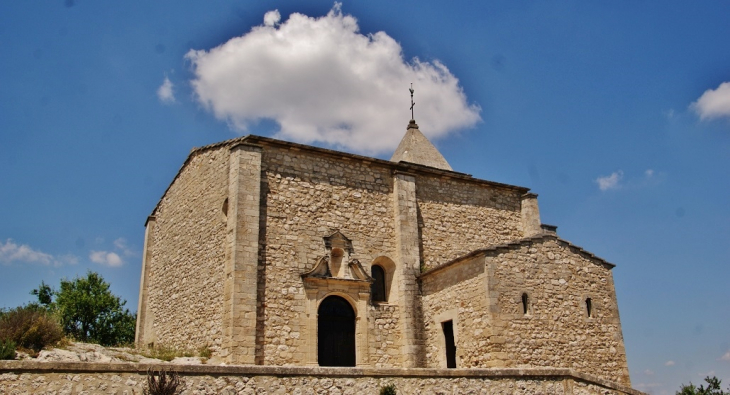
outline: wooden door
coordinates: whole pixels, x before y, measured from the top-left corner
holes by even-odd
[[[350,303],[341,297],[335,296],[328,296],[320,305],[318,312],[318,360],[320,366],[356,366],[355,321],[355,313]]]

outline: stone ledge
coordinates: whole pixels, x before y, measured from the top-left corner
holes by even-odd
[[[9,373],[129,373],[146,374],[148,369],[159,370],[163,368],[184,375],[199,376],[203,375],[218,376],[305,376],[328,377],[370,377],[435,378],[485,378],[489,379],[512,378],[520,378],[525,379],[550,377],[584,382],[632,395],[643,395],[644,393],[618,383],[592,375],[565,368],[538,368],[448,369],[412,368],[400,369],[390,368],[314,367],[249,365],[187,365],[132,363],[47,362],[27,361],[0,361],[0,374]]]

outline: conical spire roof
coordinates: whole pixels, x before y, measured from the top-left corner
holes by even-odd
[[[442,155],[436,148],[420,131],[415,121],[411,119],[405,135],[398,146],[390,160],[393,162],[398,162],[403,161],[451,171],[451,167]]]

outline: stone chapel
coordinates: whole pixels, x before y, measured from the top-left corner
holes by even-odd
[[[612,273],[614,265],[559,237],[554,226],[541,224],[536,194],[523,187],[478,179],[453,170],[412,119],[400,144],[389,161],[251,135],[193,149],[146,222],[136,339],[139,345],[165,345],[194,349],[208,346],[216,357],[228,363],[282,366],[347,366],[377,368],[569,368],[628,386],[630,382]]]

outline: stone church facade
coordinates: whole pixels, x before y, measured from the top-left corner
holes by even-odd
[[[610,263],[557,236],[554,226],[541,224],[536,196],[523,187],[482,180],[452,170],[444,158],[411,121],[402,142],[389,161],[250,135],[193,150],[147,220],[136,337],[138,345],[165,345],[193,349],[209,346],[216,356],[231,364],[368,367],[373,368],[568,368],[630,386],[628,370]]]

